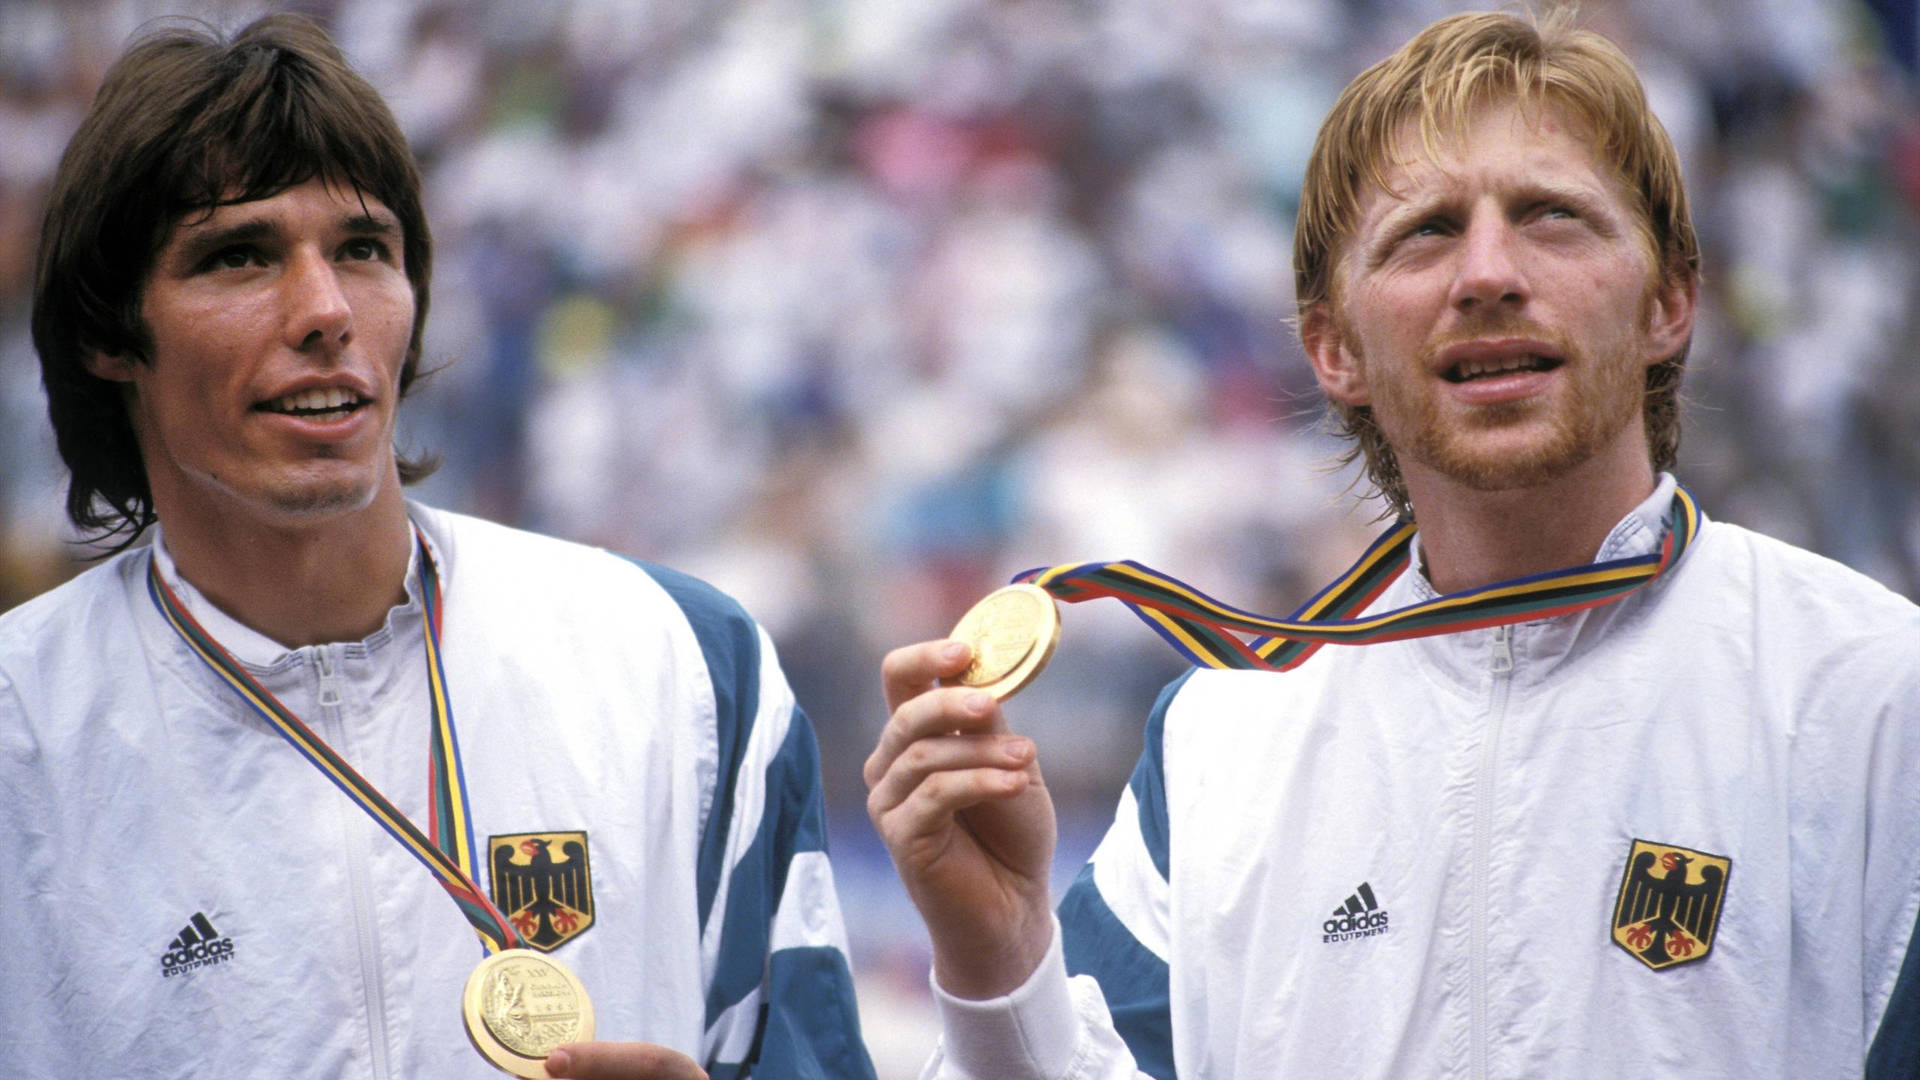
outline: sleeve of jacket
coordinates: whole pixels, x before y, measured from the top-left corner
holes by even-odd
[[[732,600],[692,578],[648,566],[692,622],[714,685],[718,748],[713,797],[702,825],[697,882],[706,997],[702,1064],[714,1080],[748,1076],[832,1080],[871,1078],[875,1074],[860,1033],[844,926],[829,862],[817,743],[808,719],[795,702],[765,633]]]
[[[1168,922],[1170,846],[1164,770],[1164,714],[1185,678],[1165,689],[1150,714],[1142,756],[1122,797],[1112,826],[1059,905],[1056,946],[1027,983],[1007,997],[988,1002],[961,1002],[934,988],[944,1039],[923,1074],[926,1080],[984,1080],[988,1077],[1032,1077],[1038,1080],[1113,1080],[1144,1077],[1171,1080],[1176,1077],[1171,1033]]]
[[[1906,607],[1906,619],[1868,647],[1852,650],[1848,658],[1857,668],[1834,673],[1836,683],[1868,688],[1879,701],[1854,717],[1875,732],[1865,825],[1870,840],[1867,887],[1882,915],[1869,921],[1866,946],[1869,958],[1869,1049],[1865,1073],[1867,1080],[1909,1080],[1920,1075],[1920,608]],[[1871,1023],[1877,1005],[1878,1024]]]

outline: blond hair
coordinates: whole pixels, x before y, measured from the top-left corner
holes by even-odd
[[[1459,139],[1477,107],[1493,99],[1553,104],[1585,123],[1601,159],[1617,163],[1617,175],[1633,199],[1639,226],[1663,280],[1698,277],[1699,249],[1689,214],[1678,156],[1668,135],[1648,105],[1642,85],[1625,55],[1604,36],[1572,27],[1571,9],[1562,9],[1540,21],[1503,13],[1465,13],[1440,20],[1348,84],[1319,131],[1303,184],[1294,248],[1296,302],[1301,316],[1338,300],[1336,272],[1344,243],[1352,235],[1362,194],[1373,187],[1391,191],[1386,178],[1403,124],[1413,118],[1429,156],[1445,138]],[[1336,432],[1355,441],[1343,461],[1363,458],[1371,482],[1399,514],[1412,514],[1397,460],[1366,407],[1330,403]],[[1688,346],[1684,345],[1674,356],[1647,369],[1644,413],[1650,455],[1657,470],[1672,467],[1680,438],[1678,394]]]

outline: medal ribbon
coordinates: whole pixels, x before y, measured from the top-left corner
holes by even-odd
[[[1611,603],[1646,585],[1679,559],[1698,531],[1701,517],[1696,501],[1684,488],[1676,488],[1672,506],[1673,523],[1656,553],[1556,570],[1437,597],[1381,614],[1355,617],[1408,567],[1415,526],[1404,518],[1369,546],[1356,563],[1292,615],[1282,620],[1229,606],[1176,579],[1133,561],[1061,565],[1024,571],[1013,580],[1035,584],[1063,602],[1075,603],[1099,597],[1118,598],[1194,665],[1214,668],[1287,671],[1300,665],[1324,644],[1365,644],[1423,637],[1567,614]],[[1244,642],[1235,632],[1253,636]]]
[[[424,833],[258,681],[188,613],[159,573],[157,559],[149,561],[149,593],[169,624],[202,661],[297,750],[432,873],[480,935],[487,953],[523,946],[520,936],[473,878],[473,840],[464,780],[439,646],[441,601],[437,570],[417,527],[415,532],[422,583],[425,647],[431,704],[430,803],[430,835]]]

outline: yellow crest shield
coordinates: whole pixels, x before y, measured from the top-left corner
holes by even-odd
[[[502,835],[489,837],[490,891],[495,904],[510,919],[527,945],[548,953],[587,930],[595,919],[585,831]]]
[[[1655,971],[1703,959],[1710,953],[1717,928],[1732,860],[1677,846],[1636,840],[1629,851],[1613,918],[1612,938],[1617,944]]]

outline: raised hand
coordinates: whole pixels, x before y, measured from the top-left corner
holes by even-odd
[[[887,846],[900,877],[928,927],[933,944],[936,978],[947,993],[978,1000],[1003,995],[1023,983],[1046,953],[1052,932],[1048,875],[1056,838],[1054,811],[1030,740],[1011,733],[998,702],[982,691],[938,685],[966,669],[971,653],[961,641],[932,641],[896,649],[883,660],[882,679],[891,717],[875,750],[865,763],[869,815]]]

